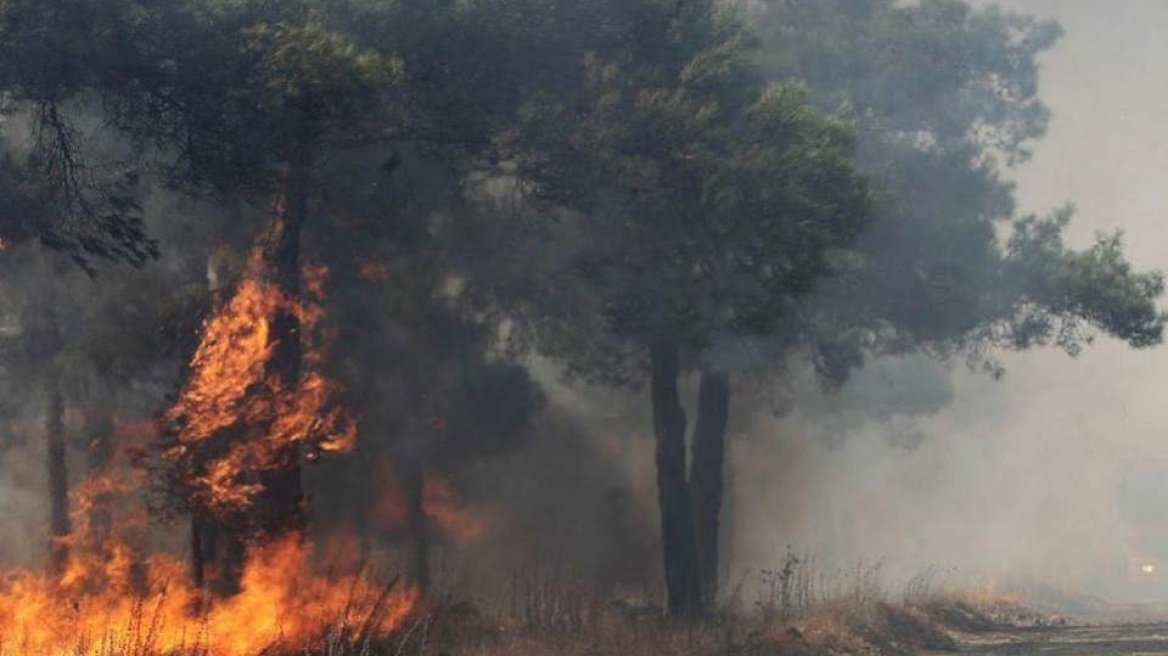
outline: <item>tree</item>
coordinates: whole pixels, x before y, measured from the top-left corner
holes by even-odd
[[[671,611],[681,612],[698,589],[705,602],[716,592],[717,544],[727,417],[733,376],[777,376],[792,358],[808,358],[829,387],[836,387],[870,356],[922,352],[942,358],[959,353],[997,373],[993,348],[1025,348],[1054,341],[1074,354],[1099,330],[1141,347],[1160,341],[1164,318],[1154,305],[1164,286],[1158,273],[1135,272],[1124,258],[1119,238],[1108,235],[1087,250],[1073,250],[1061,238],[1070,213],[1017,219],[1003,170],[1024,161],[1049,116],[1038,95],[1036,57],[1058,38],[1057,25],[949,0],[904,4],[881,0],[826,2],[774,2],[750,18],[764,47],[752,50],[745,30],[701,50],[681,36],[702,33],[687,2],[672,26],[640,34],[641,50],[612,48],[590,61],[578,93],[552,92],[529,104],[517,133],[515,193],[538,200],[544,222],[530,218],[531,206],[514,213],[513,231],[492,241],[489,227],[471,233],[480,247],[514,254],[515,242],[538,245],[517,266],[493,261],[494,287],[484,293],[488,304],[520,299],[513,314],[523,340],[566,364],[568,371],[618,384],[634,383],[648,369],[659,445],[662,512]],[[800,104],[799,92],[824,111],[848,104],[857,132],[856,163],[877,190],[869,223],[821,220],[828,237],[799,242],[800,234],[774,230],[788,214],[816,215],[790,198],[858,217],[868,207],[841,167],[800,157],[799,136],[813,134],[818,115]],[[785,136],[787,160],[752,159],[748,169],[735,154],[720,153],[722,187],[705,183],[702,154],[712,152],[707,127],[753,114],[741,91],[750,88],[748,57],[759,64],[785,117],[806,116],[806,121],[772,122],[756,132],[727,130],[727,143],[750,143],[761,152]],[[691,369],[702,372],[689,478],[685,477],[684,420],[675,385],[662,384]],[[815,142],[817,156],[849,158],[848,138]],[[773,261],[737,249],[750,236]],[[640,25],[670,25],[643,5]],[[816,185],[798,186],[803,163],[818,174]],[[651,330],[663,326],[674,330],[675,349]],[[784,274],[753,288],[753,275],[777,272]],[[647,340],[653,345],[648,359],[635,353]],[[693,532],[692,549],[675,536]],[[718,117],[705,123],[678,117]]]
[[[0,88],[4,93],[5,123],[17,123],[13,116],[28,118],[32,147],[18,156],[4,155],[3,194],[8,209],[14,209],[0,226],[0,242],[13,243],[33,238],[49,249],[65,253],[92,275],[94,259],[127,263],[140,267],[159,257],[157,243],[146,234],[141,211],[135,197],[138,174],[135,162],[127,158],[96,159],[77,120],[77,108],[85,104],[85,95],[98,85],[102,69],[116,54],[118,45],[105,39],[122,14],[123,3],[85,1],[40,2],[21,0],[7,0],[0,5]]]
[[[709,601],[700,579],[698,549],[710,546],[696,537],[694,508],[721,499],[714,480],[699,466],[686,475],[686,421],[677,386],[686,367],[705,368],[701,409],[715,414],[727,408],[728,396],[725,374],[700,356],[719,334],[768,334],[777,328],[784,314],[833,269],[831,252],[847,246],[859,234],[870,202],[865,183],[852,171],[852,130],[844,115],[825,116],[811,107],[801,86],[788,84],[766,87],[748,62],[749,37],[738,13],[711,2],[691,2],[676,6],[639,2],[636,25],[644,27],[624,48],[588,58],[579,89],[541,93],[526,107],[512,143],[518,177],[543,220],[577,232],[564,264],[581,297],[556,297],[562,290],[553,286],[518,301],[529,312],[522,326],[543,350],[568,362],[575,371],[616,381],[648,377],[654,417],[662,539],[671,615],[699,614]],[[699,418],[695,453],[722,450],[707,439],[722,434],[719,421]],[[591,308],[598,318],[589,325],[578,321]],[[634,365],[608,370],[621,356]]]
[[[397,165],[384,168],[385,148],[371,147],[343,152],[326,162],[320,215],[332,218],[325,237],[316,242],[315,258],[328,266],[335,291],[329,295],[328,311],[338,328],[334,366],[360,419],[362,436],[355,456],[320,472],[325,480],[342,479],[343,485],[332,482],[313,496],[326,522],[369,524],[372,516],[385,539],[408,538],[411,547],[407,573],[422,590],[429,584],[430,545],[443,537],[442,517],[434,517],[434,490],[446,485],[457,492],[457,475],[471,465],[522,446],[528,422],[543,404],[540,391],[525,369],[499,353],[493,323],[474,312],[453,283],[445,225],[470,209],[460,190],[466,163],[465,152],[450,153],[454,145],[396,141],[391,146]],[[401,504],[401,517],[378,516],[390,497]]]
[[[802,78],[826,107],[847,97],[859,119],[859,163],[881,189],[881,201],[846,273],[800,313],[802,323],[790,333],[814,350],[816,362],[827,380],[838,382],[869,353],[931,350],[941,355],[960,351],[994,370],[987,349],[997,346],[1024,348],[1054,341],[1073,354],[1089,340],[1091,326],[1140,347],[1160,342],[1164,319],[1153,303],[1163,287],[1159,273],[1136,273],[1124,260],[1119,236],[1101,236],[1093,247],[1078,252],[1065,246],[1061,236],[1072,215],[1066,208],[1044,218],[1015,216],[1012,185],[1003,178],[1007,168],[1026,162],[1050,115],[1038,94],[1038,58],[1061,34],[1057,24],[991,9],[975,10],[957,0],[931,0],[907,6],[881,0],[840,3],[772,2],[758,18],[770,58],[764,63],[773,78]]]
[[[110,41],[119,45],[119,57],[104,61],[95,89],[109,121],[158,163],[171,184],[204,195],[269,201],[274,209],[260,246],[263,261],[260,274],[288,299],[300,298],[302,237],[317,190],[313,171],[322,154],[355,143],[377,139],[397,123],[390,97],[401,73],[398,60],[363,47],[333,25],[324,4],[308,2],[271,3],[261,2],[222,3],[208,0],[177,3],[131,3],[112,25]],[[242,555],[244,536],[269,536],[304,532],[305,520],[298,445],[292,444],[255,472],[257,495],[245,513],[230,518],[226,546],[228,580]],[[265,363],[265,376],[274,376],[282,387],[294,387],[301,378],[301,328],[297,314],[282,303],[273,319],[270,340],[274,355]],[[184,449],[179,468],[197,478],[214,450],[225,444],[261,440],[270,427],[243,420],[200,442],[204,449]],[[216,541],[222,522],[192,498],[187,500],[193,515],[195,552]],[[195,563],[207,560],[196,552]]]
[[[1165,287],[1160,272],[1138,272],[1125,260],[1120,235],[1102,235],[1088,249],[1071,249],[1062,238],[1073,212],[1063,208],[1043,217],[1018,217],[1005,171],[1024,162],[1047,126],[1049,114],[1039,95],[1038,55],[1053,45],[1061,32],[1057,24],[990,8],[978,11],[956,0],[929,0],[909,5],[882,0],[769,2],[756,18],[764,43],[762,63],[771,78],[804,80],[822,108],[849,101],[859,118],[858,164],[880,192],[869,227],[847,258],[848,266],[789,317],[794,320],[773,339],[747,347],[760,365],[747,372],[764,376],[782,375],[781,363],[800,353],[809,357],[825,384],[834,390],[872,356],[923,354],[942,359],[960,355],[997,376],[1003,373],[993,351],[1055,344],[1074,356],[1101,331],[1140,349],[1161,342],[1165,318],[1155,303]]]

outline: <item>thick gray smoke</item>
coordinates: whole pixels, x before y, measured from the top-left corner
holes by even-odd
[[[917,425],[924,438],[919,448],[907,454],[886,438],[886,427],[871,424],[848,428],[842,448],[824,449],[822,418],[797,414],[778,422],[760,416],[734,447],[736,509],[734,561],[737,575],[774,564],[787,544],[818,553],[836,564],[884,558],[889,576],[904,578],[931,565],[975,577],[1012,577],[1120,599],[1153,599],[1168,597],[1168,542],[1161,526],[1168,525],[1168,454],[1162,381],[1168,368],[1168,353],[1162,350],[1137,352],[1103,339],[1074,360],[1052,350],[1003,357],[1009,374],[998,383],[956,367],[953,403]],[[1070,201],[1079,209],[1070,236],[1081,247],[1097,232],[1123,230],[1133,263],[1139,268],[1168,268],[1168,222],[1164,221],[1168,190],[1162,180],[1168,157],[1162,125],[1168,104],[1163,82],[1168,74],[1168,43],[1162,37],[1168,6],[1155,0],[1107,3],[1090,0],[1009,0],[1003,8],[1058,19],[1067,34],[1044,59],[1042,96],[1054,113],[1049,133],[1037,146],[1034,159],[1016,171],[1020,210],[1040,213]]]

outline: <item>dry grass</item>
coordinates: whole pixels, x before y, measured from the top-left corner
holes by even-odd
[[[758,597],[748,604],[737,594],[719,615],[705,622],[684,624],[665,620],[659,606],[644,598],[609,598],[577,577],[549,571],[531,571],[513,576],[510,584],[492,603],[473,603],[451,594],[424,601],[394,635],[376,637],[352,628],[327,632],[311,645],[272,645],[261,656],[616,656],[893,656],[955,649],[953,633],[1001,629],[1006,622],[1006,610],[1017,615],[1018,609],[976,603],[957,595],[936,592],[935,573],[927,570],[894,595],[882,581],[880,563],[860,563],[849,569],[827,573],[818,571],[815,560],[789,550],[778,568],[762,573]],[[112,628],[101,649],[78,651],[97,656],[216,656],[199,647],[199,637],[192,634],[192,649],[182,654],[160,654],[151,648],[156,627],[146,604],[131,627]]]

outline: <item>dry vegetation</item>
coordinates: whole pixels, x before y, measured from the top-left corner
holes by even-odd
[[[379,620],[370,616],[337,617],[330,628],[314,632],[310,645],[279,640],[247,652],[267,656],[290,654],[330,656],[534,656],[538,655],[623,656],[756,656],[898,655],[955,650],[959,635],[1000,630],[1044,620],[1013,603],[939,591],[934,570],[926,571],[897,591],[883,582],[880,563],[860,564],[844,571],[820,572],[814,560],[789,550],[779,568],[762,572],[752,600],[739,587],[717,616],[694,622],[667,621],[658,605],[646,598],[609,598],[578,578],[538,572],[517,573],[492,600],[471,602],[466,594],[444,593],[419,602],[410,615],[389,637],[367,630]],[[160,592],[138,603],[125,626],[109,627],[104,635],[62,640],[76,656],[217,656],[215,642],[201,637],[208,627],[192,620],[186,647],[168,648],[164,635],[175,630],[158,613],[168,593]],[[0,654],[26,655],[28,650],[9,640],[0,640]]]
[[[779,569],[762,571],[755,598],[748,600],[740,587],[715,618],[702,622],[683,623],[664,620],[659,605],[644,598],[603,599],[579,581],[535,576],[517,577],[497,602],[476,604],[448,597],[423,608],[392,645],[383,645],[379,653],[423,656],[532,656],[540,655],[635,656],[643,655],[734,656],[906,655],[927,651],[954,651],[960,636],[1047,621],[1011,601],[991,600],[980,594],[964,594],[937,589],[934,570],[926,571],[896,592],[882,581],[880,563],[860,564],[846,571],[820,572],[814,560],[789,551]]]

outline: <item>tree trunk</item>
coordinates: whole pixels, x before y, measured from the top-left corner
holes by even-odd
[[[429,529],[424,506],[424,474],[422,464],[415,462],[408,462],[406,467],[403,485],[404,498],[406,506],[407,522],[411,540],[411,566],[410,575],[414,583],[423,594],[428,590],[430,582],[429,543]]]
[[[301,290],[300,250],[302,228],[307,218],[308,202],[308,166],[305,158],[297,158],[291,163],[285,185],[284,199],[278,202],[265,246],[265,254],[276,284],[283,293],[292,298],[298,298]],[[256,500],[254,520],[261,536],[273,537],[290,534],[303,534],[307,527],[298,447],[291,446],[280,455],[278,467],[262,480],[264,490]],[[276,348],[269,362],[270,370],[293,386],[300,373],[302,351],[299,319],[293,312],[280,311],[273,321],[271,338],[275,341]]]
[[[63,572],[68,561],[69,551],[67,540],[70,530],[66,452],[64,429],[64,403],[57,372],[50,366],[46,388],[46,410],[45,421],[47,444],[47,463],[50,500],[50,567],[53,572],[59,574]]]
[[[729,410],[729,376],[724,372],[708,370],[702,373],[699,390],[697,421],[693,440],[689,479],[694,509],[694,528],[697,569],[701,608],[709,608],[715,602],[718,588],[719,554],[719,518],[723,501],[723,475],[725,455],[725,435]]]
[[[729,579],[730,573],[729,566],[736,548],[736,522],[738,515],[738,509],[736,479],[736,469],[731,465],[726,465],[724,469],[724,491],[722,508],[719,517],[718,546],[718,581],[725,581]]]
[[[690,492],[686,477],[686,453],[685,446],[686,418],[680,402],[678,387],[680,373],[679,350],[677,342],[667,337],[655,339],[650,347],[651,367],[651,399],[653,410],[660,522],[669,615],[675,617],[689,617],[700,613],[700,599],[696,572],[693,520]]]

